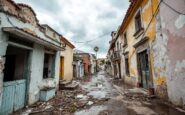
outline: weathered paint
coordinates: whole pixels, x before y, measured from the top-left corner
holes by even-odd
[[[55,73],[53,77],[54,78],[43,79],[43,73],[44,57],[44,47],[37,44],[35,44],[34,47],[35,51],[34,49],[32,53],[31,68],[30,84],[29,95],[29,104],[32,104],[39,100],[39,96],[40,90],[46,87],[55,87],[56,89],[58,88],[59,78],[59,59],[60,61],[59,56],[59,52],[56,54],[55,65],[56,66],[54,72],[55,70],[54,74]]]
[[[137,63],[137,52],[135,48],[133,46],[143,38],[146,37],[150,38],[149,39],[148,41],[149,47],[151,43],[155,38],[156,28],[156,19],[154,18],[152,19],[153,13],[154,15],[154,10],[155,12],[158,5],[158,1],[156,0],[144,0],[142,1],[140,0],[140,2],[136,7],[134,11],[135,12],[130,13],[130,15],[128,19],[129,20],[125,29],[124,32],[127,32],[128,43],[128,47],[125,50],[125,52],[129,51],[129,65],[130,75],[125,77],[125,81],[133,85],[137,85],[137,83],[139,80],[138,76],[139,76],[138,72]],[[134,17],[136,14],[136,13],[139,9],[141,13],[142,26],[146,32],[137,38],[136,39],[133,35],[135,34],[135,24]],[[150,61],[149,63],[151,70],[153,70],[155,67],[151,64],[153,64],[152,59],[148,60]],[[151,22],[151,23],[148,29],[146,30],[147,27],[151,20]],[[149,58],[152,58],[152,54],[151,55],[150,53]],[[155,75],[151,74],[152,76],[151,75],[152,79],[154,76]],[[150,47],[147,49],[150,51]],[[154,71],[150,71],[152,72]]]
[[[19,6],[24,8],[25,14],[21,13],[19,18],[15,16],[18,16],[18,11],[14,8],[15,6],[8,2],[3,0],[3,4],[5,1],[6,3],[2,6],[7,10],[12,12],[8,12],[12,15],[7,14],[4,12],[0,12],[0,18],[1,22],[0,27],[0,57],[5,56],[8,43],[8,34],[4,32],[2,32],[2,27],[15,27],[23,29],[28,31],[34,35],[35,35],[57,46],[60,46],[61,44],[50,38],[46,36],[39,26],[37,20],[32,11],[30,11],[30,8],[26,8],[26,6]],[[45,79],[43,79],[43,73],[44,53],[44,46],[42,46],[36,43],[34,43],[34,48],[30,51],[31,55],[30,60],[30,64],[31,62],[29,74],[30,73],[28,85],[28,104],[32,104],[39,100],[39,95],[40,89],[42,89],[45,87],[56,87],[55,91],[58,87],[59,79],[59,70],[60,52],[56,51],[55,57],[55,61],[54,72],[53,78]],[[0,73],[0,106],[1,104],[2,93],[3,87],[3,73]],[[25,18],[25,21],[21,20]]]
[[[72,48],[68,45],[66,43],[65,51],[61,52],[61,55],[64,59],[64,73],[63,80],[66,80],[71,81],[73,78],[73,64],[72,66],[73,60],[73,48]]]
[[[55,95],[55,89],[49,89],[47,90],[41,90],[40,93],[40,100],[43,101],[47,101],[54,97]]]
[[[177,105],[184,106],[185,106],[185,90],[184,92],[185,86],[185,52],[184,54],[185,48],[185,44],[184,46],[185,40],[185,16],[183,15],[178,14],[168,7],[163,3],[162,4],[160,8],[160,9],[161,27],[162,32],[161,37],[164,41],[159,43],[165,43],[164,44],[161,48],[160,46],[162,57],[164,53],[165,55],[165,56],[163,60],[163,68],[160,73],[161,73],[167,76],[167,82],[168,96],[170,101]],[[185,11],[185,4],[184,0],[181,0],[175,1],[175,5],[173,0],[164,0],[164,1],[178,11],[184,13]]]

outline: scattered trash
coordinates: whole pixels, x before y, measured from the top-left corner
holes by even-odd
[[[91,101],[90,101],[86,104],[89,105],[93,105],[95,103]]]
[[[81,98],[80,99],[84,97],[84,95],[83,94],[79,94],[78,96],[77,94],[77,98]]]
[[[32,111],[32,109],[29,109],[27,110],[20,115],[29,115]]]

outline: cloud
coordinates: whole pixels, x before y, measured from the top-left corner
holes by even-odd
[[[38,18],[42,24],[46,23],[62,34],[64,36],[68,38],[72,43],[76,45],[76,47],[83,51],[93,53],[93,47],[98,46],[100,50],[99,53],[99,57],[105,57],[109,46],[109,42],[111,38],[110,34],[112,33],[110,32],[116,30],[121,23],[129,3],[128,0],[43,0],[29,0],[14,0],[17,2],[28,4],[33,7],[36,13]],[[86,42],[84,43],[76,43],[78,42]],[[91,39],[91,42],[87,42],[85,41],[90,41]]]

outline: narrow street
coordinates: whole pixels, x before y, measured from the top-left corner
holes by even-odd
[[[92,76],[91,80],[90,81],[83,84],[82,83],[82,88],[87,91],[89,96],[92,96],[97,99],[108,98],[109,100],[99,105],[93,105],[91,108],[79,111],[74,114],[77,115],[139,115],[167,115],[184,115],[185,113],[179,111],[171,107],[164,103],[160,100],[155,98],[147,97],[146,92],[142,90],[133,88],[129,86],[125,85],[123,85],[123,81],[121,79],[120,82],[114,82],[114,80],[108,76],[104,71],[98,73],[98,75]]]
[[[175,107],[169,106],[170,104],[159,99],[155,97],[149,97],[146,91],[126,85],[123,85],[123,80],[115,80],[113,79],[103,71],[101,71],[96,75],[90,76],[84,80],[78,81],[74,81],[79,83],[79,88],[73,91],[67,90],[60,90],[57,95],[52,99],[47,102],[39,102],[15,113],[12,115],[52,115],[60,115],[58,114],[65,115],[139,115],[184,115],[185,113],[181,110],[175,109]]]

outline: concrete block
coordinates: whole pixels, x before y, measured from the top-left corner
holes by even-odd
[[[55,95],[55,88],[51,88],[49,89],[44,89],[40,91],[40,100],[43,101],[47,101],[54,97]]]

